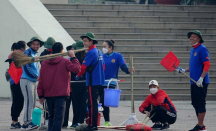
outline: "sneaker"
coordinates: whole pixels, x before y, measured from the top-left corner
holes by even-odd
[[[21,128],[21,126],[19,122],[18,122],[15,124],[12,123],[10,129],[17,129]]]
[[[112,126],[110,122],[106,121],[104,124],[104,126]]]
[[[161,130],[162,126],[162,124],[160,123],[156,123],[152,126],[153,130]]]
[[[170,128],[169,124],[163,124],[163,127],[162,125],[161,130],[168,129]]]
[[[192,129],[188,131],[206,131],[206,127],[204,126],[199,126],[198,124]]]
[[[21,128],[23,130],[30,130],[38,128],[38,125],[36,125],[31,122],[29,124],[25,125],[23,124]]]
[[[81,124],[77,123],[75,124],[70,126],[71,129],[74,129]]]

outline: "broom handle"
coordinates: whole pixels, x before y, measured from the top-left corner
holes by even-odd
[[[65,53],[59,53],[48,55],[38,57],[38,59],[50,57],[55,56],[64,56],[68,55],[68,52],[63,52]],[[74,50],[74,54],[75,53],[87,50],[87,48],[82,48],[84,49]]]
[[[143,123],[148,116],[146,114],[145,118],[140,122]],[[151,109],[149,113],[151,113],[152,110]]]
[[[151,121],[151,118],[157,113],[155,113],[145,122],[145,126],[147,124],[150,119]]]
[[[133,85],[133,72],[131,69],[130,73],[131,81],[131,113],[135,113],[134,104],[134,98]],[[132,70],[133,66],[133,58],[130,54],[130,67]]]
[[[179,71],[188,78],[195,83],[197,83],[195,80],[190,77],[184,72],[180,70]],[[203,87],[202,85],[201,87]]]
[[[48,55],[42,56],[37,58],[34,62],[37,62],[45,60],[54,58],[60,56],[64,56],[68,55],[68,52],[63,52],[65,53],[59,53]],[[82,48],[84,49],[74,50],[74,54],[75,53],[87,50],[87,48]]]

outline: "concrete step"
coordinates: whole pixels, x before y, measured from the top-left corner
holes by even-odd
[[[158,63],[136,63],[132,64],[134,65],[134,68],[139,69],[165,69],[161,64],[160,66],[160,61],[156,62]],[[180,63],[179,66],[183,68],[189,67],[189,63]],[[216,68],[216,63],[211,63],[211,67],[212,69]],[[130,64],[128,63],[127,63],[128,65]]]
[[[159,85],[161,89],[166,88],[173,89],[186,88],[190,89],[190,83],[188,78],[188,81],[158,81]],[[134,88],[138,88],[142,89],[145,88],[143,87],[148,88],[149,81],[153,79],[149,78],[149,80],[145,81],[134,81],[133,84]],[[123,88],[131,88],[131,83],[130,81],[126,81],[124,82],[120,82],[119,85],[120,89]],[[210,83],[208,87],[209,88],[214,88],[215,90],[215,86],[216,82],[215,81],[211,81],[211,80],[210,78]],[[121,79],[120,77],[119,79]]]
[[[134,22],[138,21],[153,22],[216,22],[216,18],[214,17],[188,17],[170,16],[107,16],[101,15],[101,16],[92,14],[94,15],[55,15],[54,17],[59,21],[123,21]]]
[[[164,75],[174,75],[176,76],[183,75],[176,72],[177,71],[170,72],[165,69],[135,69],[135,72],[132,74],[137,75],[153,75],[157,76]],[[216,75],[216,71],[215,69],[211,69],[210,67],[209,71],[209,75],[211,76]],[[125,75],[126,75],[125,72],[121,71],[119,71],[119,75],[122,79],[124,78],[120,76]]]
[[[206,11],[216,11],[216,10],[215,6],[213,6],[207,5],[209,6],[203,5],[194,5],[196,6],[190,5],[152,5],[134,4],[130,4],[132,5],[126,4],[119,5],[112,4],[114,5],[96,4],[45,4],[45,7],[49,9],[90,9],[107,10],[159,10],[176,11],[201,11],[199,10]]]
[[[92,21],[59,21],[59,22],[64,28],[79,27],[149,27],[156,28],[154,27],[163,28],[216,28],[216,23],[206,22],[127,22],[117,21],[119,22],[99,21],[96,22]]]
[[[86,32],[103,33],[180,33],[185,34],[185,37],[189,31],[197,30],[197,28],[191,28],[193,27],[187,28],[176,28],[178,27],[170,28],[164,28],[146,27],[68,27],[64,27],[66,31],[70,34],[75,33],[80,33],[85,34]],[[216,28],[199,28],[203,35],[206,34],[216,34]]]
[[[166,88],[162,88],[160,89],[165,90],[168,95],[171,94],[189,94],[190,96],[190,88],[186,88],[172,89]],[[141,94],[139,95],[150,93],[149,88],[143,87],[145,88],[139,89],[141,88],[134,88],[133,92],[135,93],[133,94]],[[131,92],[131,88],[122,88],[121,91],[122,89],[122,94],[130,94]],[[211,94],[216,94],[216,89],[214,88],[208,88],[208,91],[206,92],[211,92]]]
[[[149,57],[155,57],[160,56],[158,57],[163,57],[170,51],[117,51],[120,53],[125,57],[131,55],[134,57],[144,57],[142,56]],[[188,51],[171,51],[178,57],[188,57],[190,56],[190,52]],[[216,57],[216,52],[213,51],[213,53],[211,50],[210,54],[210,58],[212,57]]]
[[[182,74],[174,75],[148,75],[144,74],[146,75],[133,75],[133,80],[136,81],[146,81],[150,79],[153,79],[159,81],[189,81],[189,79]],[[125,80],[125,81],[129,81],[131,80],[130,75],[119,75],[119,78]],[[210,75],[210,80],[212,81],[216,81],[216,75]],[[189,77],[189,73],[187,73],[188,75]]]
[[[168,94],[169,98],[173,101],[189,100],[191,100],[191,95],[189,94]],[[134,100],[143,100],[150,94],[134,94]],[[210,94],[208,93],[207,97],[206,95],[206,100],[209,101],[214,101],[216,99],[216,95],[214,94]],[[120,100],[131,100],[131,94],[121,94]]]
[[[203,17],[209,16],[207,17],[216,17],[215,11],[175,11],[157,10],[121,10],[106,10],[90,9],[92,10],[86,9],[49,9],[49,12],[53,15],[102,15],[107,16],[105,15],[126,16],[181,16],[194,17],[198,16]]]
[[[170,39],[187,39],[187,35],[186,34],[178,33],[94,33],[97,39],[167,39],[165,40]],[[202,37],[204,40],[212,40],[212,39],[216,41],[216,34],[203,34]],[[82,33],[72,33],[70,34],[73,39],[80,39],[80,36],[84,34]]]
[[[134,63],[153,63],[161,61],[163,58],[164,57],[134,57],[133,60]],[[189,62],[189,59],[191,58],[187,57],[178,57],[178,59],[179,59],[181,63],[185,63]],[[211,63],[216,63],[216,57],[211,57],[210,60]],[[129,60],[129,57],[124,57],[125,60],[128,64]]]
[[[190,46],[184,45],[171,45],[173,46],[167,45],[123,45],[125,46],[119,45],[115,45],[115,49],[117,52],[122,51],[159,51],[157,50],[164,51],[189,51],[191,50],[191,46],[189,45]],[[208,50],[211,52],[215,51],[216,50],[216,46],[207,45]],[[97,45],[98,48],[101,49],[102,49],[102,43],[101,45]]]
[[[103,44],[104,40],[107,40],[114,39],[115,43],[115,47],[116,45],[121,46],[151,46],[149,45],[156,46],[158,45],[163,46],[161,45],[168,46],[183,46],[189,48],[189,50],[191,49],[191,45],[188,38],[180,39],[161,39],[156,37],[158,36],[155,36],[155,39],[131,39],[125,38],[119,39],[115,39],[111,37],[106,39],[98,39],[96,35],[95,36],[99,44],[96,46],[102,46],[102,42]],[[209,47],[215,47],[216,40],[205,40],[204,37],[203,38],[205,41],[204,45],[208,48]],[[79,38],[75,39],[74,37],[75,41],[77,41],[81,39]]]

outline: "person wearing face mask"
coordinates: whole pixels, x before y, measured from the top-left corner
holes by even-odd
[[[114,52],[114,43],[116,43],[112,40],[105,40],[103,44],[103,48],[102,49],[103,53],[103,57],[105,64],[105,80],[110,80],[111,78],[118,79],[119,68],[127,74],[130,74],[131,69],[133,72],[135,71],[134,68],[130,69],[127,65],[123,57],[120,53]],[[108,81],[105,81],[105,83],[101,88],[99,91],[100,97],[100,103],[102,103],[103,110],[103,114],[105,121],[104,127],[105,126],[111,126],[109,114],[109,107],[104,106],[104,88],[107,88]],[[110,82],[109,87],[110,88],[114,89],[116,87],[116,83],[117,82],[114,81]]]
[[[174,124],[177,118],[177,113],[176,109],[174,105],[168,96],[165,91],[160,89],[159,86],[158,82],[155,80],[151,80],[149,83],[149,89],[151,94],[146,97],[146,98],[139,108],[139,111],[144,114],[145,114],[150,117],[153,115],[154,115],[151,119],[153,123],[156,123],[151,127],[155,130],[159,129],[161,130],[168,129],[170,126],[170,124]]]
[[[208,71],[210,67],[210,61],[209,52],[207,48],[202,44],[205,41],[202,39],[202,35],[200,31],[198,30],[194,30],[196,31],[190,32],[189,31],[187,35],[190,40],[190,43],[192,46],[190,53],[190,58],[189,67],[185,69],[183,69],[179,67],[177,67],[176,71],[180,73],[179,69],[180,70],[184,72],[190,72],[190,77],[196,81],[198,82],[196,83],[194,83],[194,82],[190,80],[191,99],[193,107],[194,107],[198,121],[198,125],[197,123],[194,128],[188,131],[205,131],[206,128],[204,124],[204,119],[206,112],[206,101],[207,89],[210,82],[209,78],[209,74]]]

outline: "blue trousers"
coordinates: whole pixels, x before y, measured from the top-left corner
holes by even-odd
[[[66,99],[64,98],[58,98],[54,97],[56,98],[48,98],[46,99],[48,108],[49,115],[48,120],[49,120],[48,127],[48,131],[61,131],[61,129],[63,122],[65,110],[66,103]]]

